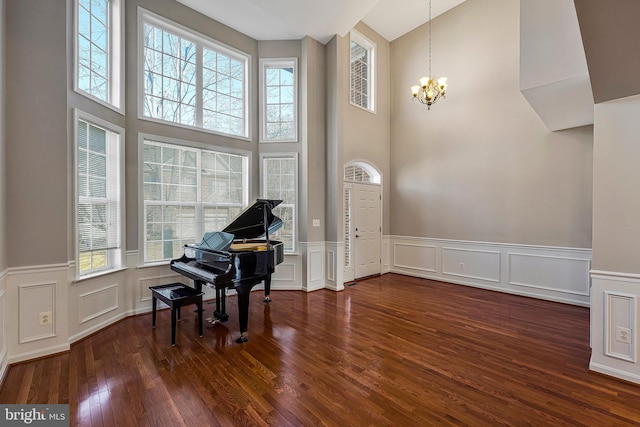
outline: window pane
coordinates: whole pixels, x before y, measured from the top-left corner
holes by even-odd
[[[371,104],[371,92],[372,88],[371,79],[371,74],[370,70],[373,65],[371,62],[372,58],[372,53],[373,47],[365,46],[352,39],[350,44],[351,48],[350,61],[350,99],[353,104],[369,109],[373,108]]]
[[[194,35],[179,32],[165,28],[160,24],[145,23],[145,35],[142,48],[144,60],[142,72],[143,88],[143,116],[239,136],[246,136],[246,126],[244,93],[246,60],[237,58],[221,53],[215,45]],[[201,55],[201,61],[197,60],[197,55]],[[201,70],[197,69],[197,64],[201,64]]]
[[[272,199],[278,199],[284,201],[279,205],[273,209],[273,213],[283,221],[282,227],[273,234],[274,238],[283,242],[285,250],[290,252],[295,250],[295,233],[296,181],[296,161],[295,157],[283,157],[281,158],[264,158],[263,163],[264,176],[263,177],[263,183],[264,187],[263,192],[264,197]]]
[[[110,18],[110,0],[79,0],[77,7],[77,30],[75,38],[77,53],[77,66],[76,87],[105,102],[114,103],[110,96],[112,75],[110,75],[111,63],[120,58],[115,58],[116,46],[111,46],[112,32],[109,21],[119,19],[115,14]],[[115,35],[115,39],[120,35]]]
[[[266,60],[262,69],[263,73],[264,87],[263,130],[262,138],[265,140],[278,140],[287,141],[296,139],[296,108],[295,89],[294,84],[295,80],[294,75],[295,69],[291,60],[291,65],[277,65]]]
[[[246,172],[242,156],[150,141],[144,141],[143,177],[145,236],[145,262],[158,261],[181,257],[185,243],[198,243],[206,231],[218,231],[230,222],[229,213],[237,214],[246,204],[244,185]],[[230,172],[231,167],[238,168],[237,172]],[[158,241],[158,246],[149,244]],[[159,175],[157,167],[161,167]]]

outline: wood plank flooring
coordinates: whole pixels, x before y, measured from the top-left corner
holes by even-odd
[[[260,291],[251,296],[248,344],[234,344],[238,331],[236,298],[228,299],[229,322],[205,328],[205,337],[199,339],[193,311],[184,306],[175,348],[170,345],[170,311],[159,311],[157,329],[151,329],[151,314],[127,318],[71,346],[71,352],[11,366],[0,392],[1,403],[70,403],[71,425],[83,426],[266,426],[393,426],[458,425],[481,426],[615,426],[640,425],[640,386],[589,372],[589,309],[405,276],[390,274],[367,279],[340,292],[324,290],[313,292],[273,291],[273,303],[263,304]],[[214,306],[206,305],[207,314]]]

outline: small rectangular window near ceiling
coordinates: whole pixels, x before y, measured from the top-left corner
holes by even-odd
[[[371,111],[375,111],[375,53],[376,45],[368,39],[355,31],[352,31],[350,37],[350,100],[351,104]]]
[[[261,59],[261,87],[262,91],[261,114],[261,142],[297,142],[297,123],[298,119],[297,108],[297,58],[291,59]]]
[[[122,89],[121,85],[122,61],[122,44],[121,0],[75,0],[75,73],[74,88],[81,93],[89,96],[100,102],[117,109],[121,108]]]

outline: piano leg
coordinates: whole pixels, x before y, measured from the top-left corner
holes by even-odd
[[[240,327],[240,331],[241,335],[236,341],[236,343],[243,343],[248,341],[248,325],[249,303],[250,289],[244,291],[238,291],[237,295],[238,301],[239,321]]]
[[[264,281],[264,287],[265,297],[263,301],[266,302],[271,302],[270,294],[271,274],[267,275]]]
[[[228,320],[229,316],[226,312],[226,298],[225,289],[216,287],[216,309],[212,316],[220,322],[224,322]]]

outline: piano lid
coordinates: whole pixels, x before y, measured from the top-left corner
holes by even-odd
[[[228,225],[221,231],[233,234],[236,239],[254,239],[264,235],[267,230],[271,233],[282,225],[281,219],[273,215],[272,209],[282,202],[282,200],[262,199],[257,199],[255,203],[242,212]],[[265,211],[267,221],[265,225]]]

